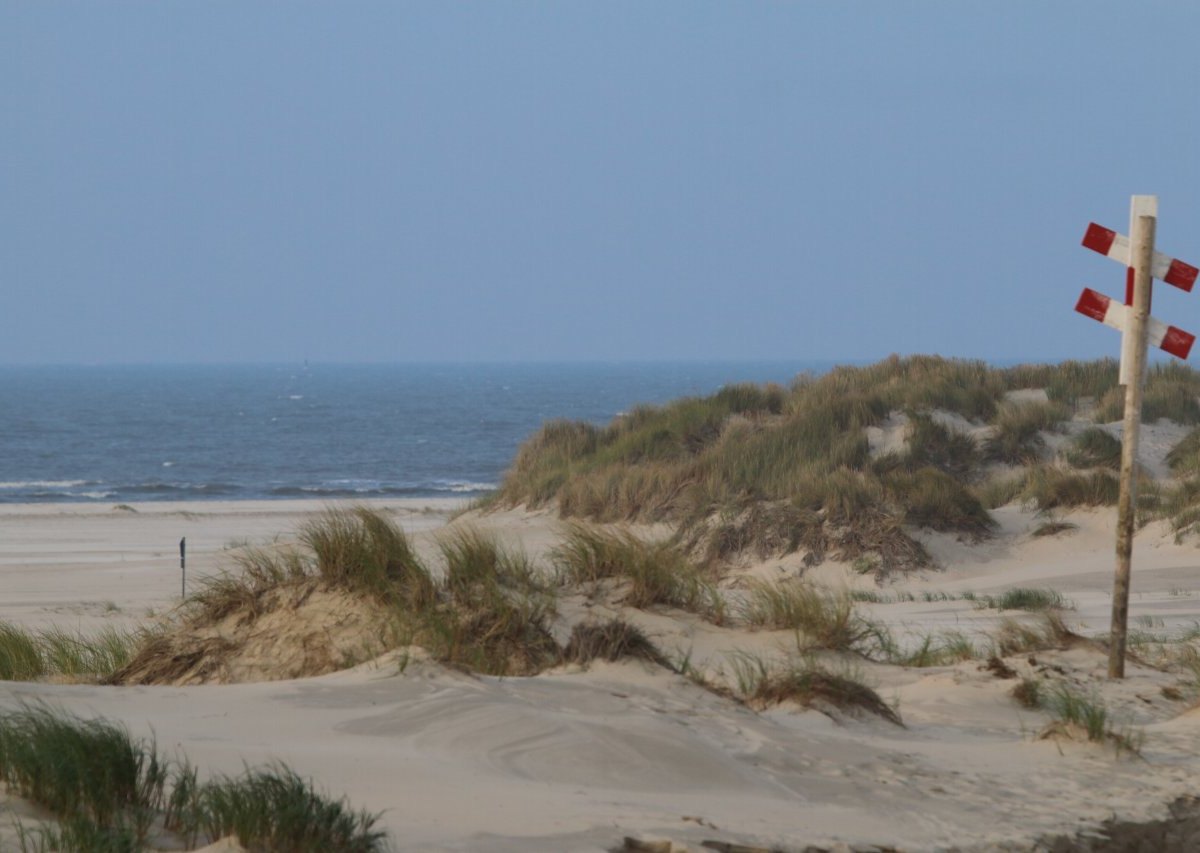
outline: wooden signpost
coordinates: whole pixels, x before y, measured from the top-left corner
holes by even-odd
[[[1129,238],[1094,223],[1090,224],[1081,244],[1128,266],[1125,305],[1086,288],[1076,306],[1077,311],[1122,331],[1120,379],[1126,390],[1121,456],[1116,549],[1117,562],[1114,580],[1108,674],[1109,678],[1124,678],[1132,547],[1135,529],[1137,454],[1148,343],[1186,360],[1196,336],[1151,317],[1152,278],[1157,277],[1190,293],[1197,278],[1197,268],[1154,250],[1157,210],[1157,196],[1132,196]]]

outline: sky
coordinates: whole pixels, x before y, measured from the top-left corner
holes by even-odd
[[[1078,245],[1089,220],[1126,233],[1131,194],[1159,195],[1158,249],[1200,266],[1200,4],[1177,2],[721,2],[223,2],[0,2],[0,364],[477,361],[871,360],[899,352],[1011,361],[1116,356],[1119,333],[1072,312],[1082,287],[1121,294],[1124,269]],[[1200,296],[1156,286],[1154,315],[1200,334]]]

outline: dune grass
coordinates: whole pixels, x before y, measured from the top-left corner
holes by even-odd
[[[32,681],[55,676],[73,678],[105,678],[126,664],[146,638],[147,632],[139,630],[124,630],[106,627],[92,634],[73,632],[54,627],[35,631],[0,621],[0,680]]]
[[[31,632],[6,622],[0,622],[0,679],[5,680],[31,681],[43,677],[47,672],[46,663],[36,636]]]
[[[549,423],[523,445],[495,498],[497,505],[556,505],[562,517],[604,521],[665,521],[677,524],[685,548],[706,562],[725,562],[747,553],[761,557],[804,550],[813,561],[870,559],[879,574],[928,565],[929,556],[909,532],[915,527],[984,538],[995,528],[988,510],[1019,500],[1040,511],[1114,504],[1118,489],[1114,471],[1120,443],[1100,428],[1084,429],[1065,454],[1073,470],[1047,465],[1044,437],[1071,416],[1103,423],[1119,420],[1122,397],[1115,360],[992,368],[980,362],[916,356],[890,358],[871,366],[837,368],[819,377],[801,376],[788,388],[736,385],[708,397],[683,399],[663,406],[643,406],[603,427],[559,421]],[[1161,364],[1149,370],[1144,419],[1200,423],[1200,375],[1183,365]],[[873,457],[866,433],[897,411],[909,416],[905,450]],[[1200,472],[1200,432],[1171,457],[1178,473]],[[938,412],[952,413],[991,430],[981,447],[969,436],[948,427]],[[1009,391],[1045,388],[1048,402],[1024,402],[1006,397]],[[1151,483],[1144,483],[1142,521],[1158,512]],[[1190,504],[1179,528],[1191,529],[1200,512]],[[991,463],[1019,468],[1001,475]]]
[[[940,634],[925,634],[918,645],[904,651],[895,647],[889,657],[889,662],[899,665],[919,668],[943,666],[981,657],[981,651],[969,637],[960,632],[953,631]]]
[[[1063,404],[1074,410],[1080,410],[1087,401],[1095,403],[1117,386],[1119,364],[1116,359],[1108,358],[1088,362],[1066,361],[1054,364],[1021,365],[1003,370],[1008,389],[1031,388],[1044,388],[1050,401]]]
[[[643,660],[670,668],[670,664],[642,630],[621,619],[612,619],[602,622],[588,622],[577,624],[573,629],[568,643],[563,652],[564,661],[586,665],[597,660],[612,662],[628,658]]]
[[[1143,399],[1142,418],[1144,423],[1152,423],[1163,418],[1182,424],[1200,425],[1200,374],[1185,365],[1174,362],[1151,365],[1148,371]],[[1114,386],[1106,392],[1099,402],[1093,417],[1097,423],[1109,423],[1123,420],[1125,389],[1119,386]]]
[[[885,476],[883,482],[887,494],[897,507],[895,512],[905,524],[932,530],[965,534],[976,539],[984,538],[995,529],[996,524],[977,496],[959,480],[943,471],[927,467],[913,472],[899,472]]]
[[[646,542],[625,531],[609,530],[577,523],[568,525],[564,539],[553,552],[552,559],[565,581],[578,584],[593,584],[608,579],[624,584],[620,603],[637,608],[661,606],[673,607],[697,613],[718,624],[725,619],[725,610],[723,600],[706,572],[689,560],[683,552],[670,542]]]
[[[1069,415],[1063,405],[1055,403],[1026,402],[1022,403],[1005,403],[1000,409],[993,425],[994,432],[985,442],[983,454],[990,461],[1014,465],[1023,465],[1035,463],[1041,458],[1045,443],[1041,436],[1042,431],[1052,430]]]
[[[1118,754],[1125,752],[1136,755],[1140,752],[1141,737],[1128,726],[1114,727],[1112,716],[1105,704],[1095,695],[1086,695],[1075,688],[1063,682],[1059,682],[1045,695],[1040,697],[1040,704],[1053,716],[1053,722],[1043,733],[1043,737],[1064,733],[1069,734],[1072,728],[1082,731],[1090,742],[1111,744]]]
[[[1045,465],[1037,465],[1027,469],[1017,497],[1039,511],[1046,511],[1078,507],[1112,506],[1116,504],[1119,494],[1119,481],[1115,475],[1105,470],[1073,471]]]
[[[904,726],[899,714],[888,704],[852,670],[835,671],[806,656],[780,664],[770,664],[760,656],[736,652],[728,657],[735,685],[735,695],[751,707],[760,710],[788,702],[794,702],[806,708],[821,710],[832,708],[851,713],[866,712],[880,717],[898,726]]]
[[[1067,648],[1085,640],[1066,625],[1060,610],[1049,609],[1038,612],[1033,621],[1010,618],[1005,618],[991,637],[992,653],[1000,657],[1033,651]]]
[[[241,778],[218,777],[199,785],[195,769],[186,761],[164,757],[154,742],[132,737],[124,726],[101,719],[84,719],[43,705],[0,712],[0,780],[14,793],[55,813],[59,824],[18,828],[23,850],[142,851],[150,834],[165,830],[184,840],[191,847],[232,833],[246,849],[290,851],[373,851],[387,849],[386,835],[374,827],[378,816],[352,811],[345,801],[329,799],[283,764],[248,770]]]
[[[1122,450],[1121,441],[1106,431],[1097,427],[1091,427],[1082,431],[1072,439],[1070,448],[1066,455],[1067,462],[1073,467],[1081,469],[1102,468],[1115,471],[1119,469]]]
[[[1074,605],[1056,590],[1048,588],[1031,588],[1017,587],[1005,591],[997,595],[974,595],[971,599],[975,607],[982,609],[1036,611],[1073,609]]]
[[[347,510],[331,509],[301,529],[300,541],[314,554],[316,573],[326,584],[367,594],[389,603],[399,600],[417,606],[432,599],[433,585],[427,570],[414,551],[406,535],[393,521],[380,512],[363,507]]]
[[[547,626],[556,606],[549,587],[538,582],[528,558],[522,553],[505,549],[494,539],[467,527],[448,534],[439,544],[446,564],[445,576],[432,600],[417,602],[410,601],[396,611],[412,627],[414,642],[425,646],[436,659],[445,664],[491,675],[531,674],[557,662],[562,655]]]
[[[910,474],[927,470],[950,475],[943,484],[932,474],[895,478],[886,486],[872,470],[864,428],[879,423],[894,409],[924,411],[938,407],[970,417],[991,416],[1003,391],[1003,381],[981,363],[918,357],[891,360],[869,368],[839,368],[818,379],[801,378],[788,390],[735,385],[706,398],[689,398],[661,407],[642,407],[604,428],[550,422],[522,447],[499,492],[499,502],[539,506],[555,500],[562,515],[601,521],[626,519],[674,521],[694,533],[687,541],[703,545],[706,555],[720,558],[743,549],[853,551],[853,540],[873,539],[868,550],[899,554],[896,561],[921,561],[925,554],[898,529],[902,523],[923,524],[943,517],[921,505],[920,494],[942,500],[955,489],[953,476],[972,464],[972,447],[930,422],[907,469]],[[978,528],[981,508],[943,523]],[[911,496],[915,508],[907,523],[905,506]],[[695,529],[719,525],[716,536]],[[973,499],[962,486],[959,501]],[[860,529],[847,537],[846,526]]]
[[[747,551],[761,556],[804,549],[818,561],[830,556],[849,561],[873,552],[882,572],[928,564],[928,554],[904,529],[916,527],[983,537],[995,527],[987,511],[1016,497],[982,496],[988,460],[1025,465],[1038,462],[1043,451],[1041,434],[1053,429],[1084,401],[1107,393],[1116,382],[1114,361],[997,369],[975,362],[920,356],[889,359],[871,366],[837,368],[820,377],[799,377],[789,389],[736,386],[704,398],[688,398],[658,407],[643,406],[603,427],[557,421],[548,423],[522,446],[496,497],[498,505],[556,505],[562,516],[600,521],[667,521],[680,525],[683,544],[707,561],[723,561]],[[895,411],[908,414],[909,434],[904,452],[872,459],[866,431]],[[1049,495],[1040,480],[1021,486],[1047,503],[1102,502],[1108,480],[1094,479],[1071,494]],[[933,416],[941,410],[993,428],[984,448]],[[1045,386],[1051,402],[1018,403],[1005,400],[1006,391]]]
[[[324,853],[337,850],[347,853],[368,853],[386,848],[386,832],[375,828],[379,815],[352,809],[345,799],[332,799],[285,765],[276,764],[263,768],[248,769],[239,777],[218,777],[197,788],[191,818],[195,830],[212,839],[233,834],[249,850],[292,851],[299,853]]]
[[[234,569],[199,579],[184,603],[184,615],[194,621],[217,622],[234,613],[248,613],[255,617],[261,613],[263,597],[268,592],[284,584],[314,578],[312,560],[295,548],[253,547],[237,551],[232,557]]]
[[[1041,708],[1045,700],[1042,682],[1038,678],[1024,677],[1010,690],[1010,695],[1018,704],[1027,709]]]
[[[832,590],[797,581],[778,583],[756,582],[750,586],[739,613],[740,620],[750,627],[796,631],[802,649],[856,652],[869,657],[890,649],[891,641],[883,627],[862,616],[856,609],[849,592]]]
[[[906,452],[896,460],[910,471],[929,467],[940,471],[959,481],[969,480],[977,476],[982,459],[980,449],[972,437],[952,429],[937,421],[928,413],[913,410],[908,413],[909,429],[906,441]]]
[[[446,572],[436,581],[403,531],[385,514],[366,508],[327,511],[302,528],[299,545],[245,550],[233,556],[235,569],[200,582],[170,634],[147,639],[127,667],[114,673],[111,679],[118,683],[131,676],[139,683],[169,683],[189,672],[201,677],[220,671],[221,661],[237,651],[237,641],[229,636],[198,636],[195,629],[232,617],[234,632],[254,623],[268,608],[281,608],[321,587],[357,595],[378,609],[381,633],[396,645],[418,644],[426,648],[435,659],[450,666],[493,675],[529,674],[559,661],[560,652],[546,627],[556,608],[552,588],[536,579],[528,557],[468,528],[456,528],[439,542]],[[319,673],[338,661],[315,655]]]
[[[1179,476],[1188,475],[1194,475],[1200,472],[1200,427],[1193,430],[1169,451],[1166,456],[1166,461],[1172,472]]]
[[[28,706],[19,710],[0,713],[0,779],[13,792],[68,819],[67,832],[83,834],[94,828],[97,835],[143,842],[156,820],[166,814],[169,787],[180,771],[159,755],[154,744],[132,738],[124,727],[101,720],[86,720],[40,706]]]

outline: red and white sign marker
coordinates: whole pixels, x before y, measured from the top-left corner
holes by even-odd
[[[1128,316],[1131,310],[1120,302],[1093,290],[1085,288],[1075,308],[1076,311],[1101,322],[1124,333],[1127,328]],[[1147,337],[1149,345],[1159,348],[1181,359],[1187,359],[1196,336],[1176,327],[1168,325],[1151,316],[1147,320]]]
[[[1090,223],[1082,241],[1083,246],[1113,259],[1127,266],[1130,266],[1131,250],[1129,237],[1094,223]],[[1157,251],[1154,251],[1151,272],[1152,276],[1188,292],[1192,290],[1200,271],[1196,267]]]

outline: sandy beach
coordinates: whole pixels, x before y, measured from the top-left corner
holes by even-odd
[[[1122,755],[1101,744],[1038,737],[1048,717],[1012,701],[1012,679],[999,678],[978,660],[925,668],[851,662],[903,718],[904,728],[876,719],[785,706],[757,713],[663,668],[636,662],[561,667],[531,678],[478,677],[452,671],[414,654],[390,653],[347,670],[309,679],[226,685],[117,687],[71,684],[0,683],[0,703],[47,702],[82,715],[103,715],[186,755],[205,772],[236,773],[246,764],[281,759],[332,793],[377,812],[399,850],[601,851],[619,847],[625,837],[671,843],[686,851],[716,840],[782,850],[891,845],[900,850],[1022,849],[1040,835],[1075,832],[1114,816],[1130,821],[1161,818],[1171,800],[1195,793],[1200,723],[1193,700],[1168,699],[1180,676],[1133,662],[1125,682],[1105,681],[1103,651],[1085,645],[1007,659],[1022,676],[1046,666],[1097,695],[1142,739],[1140,755]],[[289,538],[323,504],[300,502],[150,504],[133,506],[15,505],[0,507],[1,618],[26,626],[80,629],[137,624],[169,612],[179,601],[178,538],[188,536],[189,567],[197,578],[221,569],[228,548]],[[875,591],[878,601],[859,605],[902,637],[951,630],[984,637],[1008,614],[980,608],[960,594],[990,595],[1012,587],[1054,587],[1070,601],[1065,620],[1082,635],[1096,635],[1107,627],[1112,565],[1111,510],[1072,513],[1077,529],[1056,537],[1032,538],[1033,515],[1011,506],[995,513],[1003,528],[991,542],[975,547],[929,533],[924,541],[941,566],[884,586],[832,562],[810,573],[826,583]],[[1200,621],[1200,552],[1151,525],[1137,539],[1131,620],[1163,635],[1177,634]],[[790,633],[717,627],[680,612],[623,609],[623,616],[641,626],[667,654],[687,655],[699,670],[727,671],[734,650],[787,655]],[[547,512],[509,511],[455,520],[495,532],[541,560],[560,533],[560,522]],[[378,504],[428,550],[456,507],[453,502],[393,501]],[[768,577],[804,572],[798,558],[742,566],[741,574]],[[561,600],[561,621],[604,606],[575,595]],[[28,821],[33,808],[10,799],[4,808]]]

